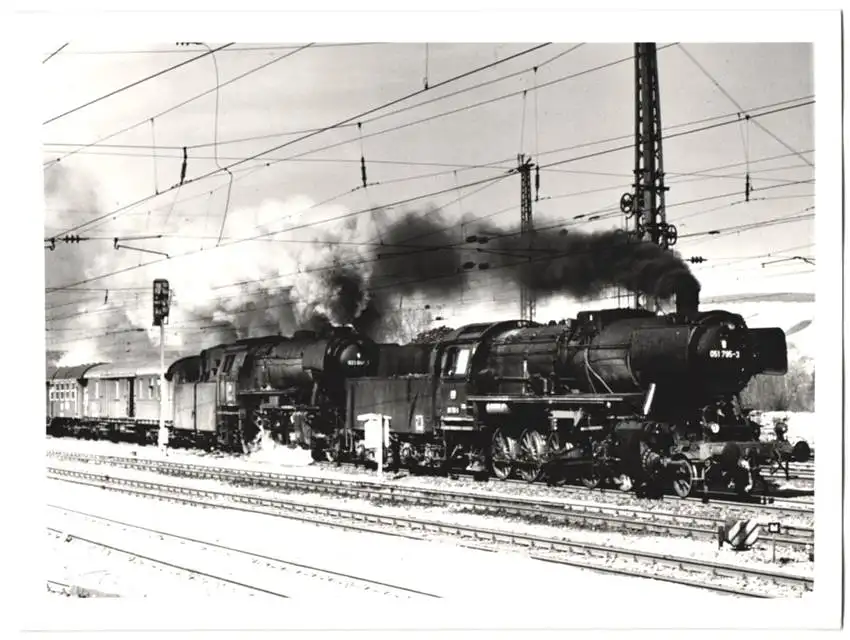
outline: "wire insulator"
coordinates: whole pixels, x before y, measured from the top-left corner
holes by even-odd
[[[752,190],[752,186],[749,172],[747,173],[745,183],[745,201],[748,202],[750,201],[750,195]]]
[[[540,177],[539,164],[535,168],[535,201],[539,201],[540,181]]]
[[[360,138],[361,154],[361,175],[362,187],[365,189],[367,186],[367,178],[365,164],[365,154],[363,146],[362,133],[362,123],[358,122],[357,124],[358,130],[358,134]]]
[[[185,179],[187,168],[187,158],[188,160],[187,151],[187,147],[184,146],[183,149],[183,163],[182,163],[180,180],[179,184],[182,185]]]

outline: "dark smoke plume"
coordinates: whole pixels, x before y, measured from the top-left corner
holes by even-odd
[[[516,280],[540,294],[565,294],[583,300],[599,296],[605,289],[616,287],[662,300],[668,300],[680,292],[699,293],[700,285],[679,255],[650,242],[637,241],[624,230],[618,229],[587,233],[554,229],[544,229],[527,236],[506,235],[504,230],[490,228],[481,230],[481,234],[492,238],[485,246],[494,252],[489,259],[492,267],[520,263],[519,267],[505,270],[514,272]]]
[[[560,229],[543,229],[524,236],[511,229],[487,225],[464,227],[463,232],[485,242],[467,243],[461,234],[461,226],[448,225],[439,210],[431,209],[423,213],[409,212],[399,217],[386,213],[376,214],[381,233],[381,243],[374,251],[368,284],[357,267],[337,265],[327,278],[335,297],[331,307],[339,311],[330,319],[351,323],[365,333],[375,336],[397,328],[400,296],[421,295],[428,299],[454,300],[469,284],[469,278],[484,262],[497,282],[525,285],[539,295],[567,295],[579,300],[595,299],[608,288],[618,287],[663,301],[669,300],[675,295],[696,305],[700,285],[680,256],[649,242],[637,242],[627,232],[617,229],[591,233]]]

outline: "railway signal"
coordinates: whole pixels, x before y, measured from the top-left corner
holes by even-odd
[[[170,309],[170,288],[169,281],[164,279],[155,279],[153,283],[153,326],[161,326],[167,323]]]
[[[165,404],[166,389],[165,384],[165,360],[164,355],[165,333],[165,325],[168,319],[170,308],[170,285],[167,279],[154,279],[153,284],[153,324],[160,327],[160,374],[159,378],[160,408],[158,439],[158,446],[164,453],[168,442],[168,431],[165,425],[165,417],[166,413]]]

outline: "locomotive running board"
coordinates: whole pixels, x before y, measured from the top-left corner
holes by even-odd
[[[623,394],[575,394],[551,396],[540,396],[508,395],[488,396],[470,395],[467,399],[472,402],[531,404],[559,405],[564,404],[602,404],[609,403],[640,402],[646,397],[641,393],[625,393]]]

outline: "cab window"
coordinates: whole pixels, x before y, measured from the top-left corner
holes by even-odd
[[[469,360],[471,355],[471,348],[450,347],[443,355],[442,368],[442,375],[445,377],[462,377],[466,376],[469,364]]]

